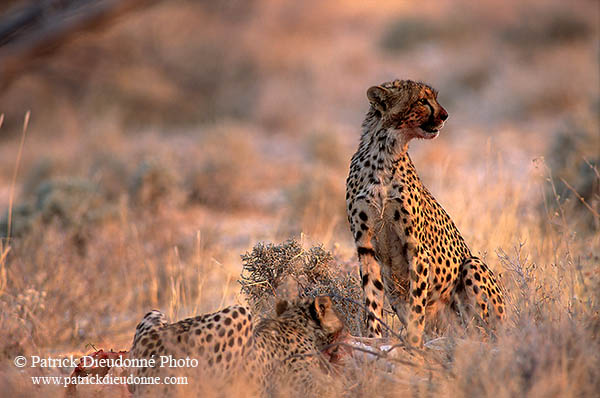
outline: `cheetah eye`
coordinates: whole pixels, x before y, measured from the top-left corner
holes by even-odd
[[[428,104],[428,100],[425,98],[423,98],[419,100],[418,103],[423,105],[427,105]]]

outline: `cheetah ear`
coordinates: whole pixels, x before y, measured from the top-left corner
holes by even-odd
[[[315,310],[319,318],[322,319],[325,315],[326,312],[331,309],[332,305],[332,302],[330,297],[326,296],[320,296],[315,298],[314,307],[315,305]]]
[[[367,91],[367,97],[372,106],[381,112],[384,112],[387,108],[387,103],[388,95],[389,91],[385,88],[381,86],[371,86]]]
[[[288,302],[285,300],[281,300],[277,302],[276,307],[276,315],[278,316],[282,314],[288,307]]]

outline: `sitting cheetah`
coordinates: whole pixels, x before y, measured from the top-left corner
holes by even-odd
[[[382,337],[381,321],[383,312],[384,290],[392,307],[407,327],[408,341],[413,346],[421,346],[426,314],[428,319],[441,307],[449,305],[455,309],[463,306],[476,310],[483,320],[488,320],[488,304],[492,305],[496,318],[501,319],[505,317],[503,294],[491,270],[478,258],[473,256],[457,228],[445,211],[422,183],[407,152],[409,141],[414,138],[431,139],[436,138],[449,115],[437,101],[437,92],[426,84],[405,80],[396,80],[369,88],[367,92],[370,108],[362,125],[363,131],[358,149],[351,161],[346,192],[347,213],[357,248],[367,311],[367,328],[369,337]],[[408,321],[404,316],[403,302],[409,304]]]
[[[331,299],[326,296],[294,302],[281,301],[276,308],[276,317],[263,319],[254,324],[249,310],[242,306],[231,306],[217,312],[186,319],[172,324],[167,323],[163,314],[155,310],[147,314],[137,326],[130,358],[136,359],[153,357],[157,359],[170,356],[176,359],[197,359],[200,365],[195,368],[185,370],[190,384],[201,380],[205,382],[230,381],[237,375],[244,372],[260,388],[267,389],[274,378],[285,377],[286,382],[300,387],[309,385],[311,367],[317,368],[319,357],[315,355],[338,336],[343,328],[343,324],[333,308]],[[132,368],[133,375],[138,377],[173,376],[179,369],[158,366],[142,368]],[[138,396],[150,392],[158,393],[157,386],[130,385],[130,391]],[[253,388],[251,384],[244,388]]]

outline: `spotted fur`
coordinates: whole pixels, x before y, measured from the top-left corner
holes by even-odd
[[[175,358],[194,358],[199,360],[200,366],[192,370],[192,381],[214,382],[214,380],[232,380],[241,373],[252,378],[253,383],[266,390],[270,381],[285,377],[286,382],[305,386],[309,384],[311,372],[317,365],[320,349],[329,344],[344,326],[334,309],[330,297],[323,296],[293,303],[281,302],[277,305],[276,316],[259,320],[254,324],[250,310],[242,306],[231,306],[217,312],[186,319],[172,324],[167,323],[163,314],[155,310],[147,314],[138,325],[130,354],[132,358],[147,358],[171,355]],[[154,377],[176,374],[178,369],[157,367],[131,369],[134,376]],[[157,386],[133,386],[129,389],[136,395],[144,395],[150,392],[157,393]]]
[[[415,346],[421,346],[425,320],[444,306],[474,310],[485,320],[489,319],[488,304],[492,307],[496,319],[503,319],[505,315],[503,294],[491,270],[479,259],[473,256],[456,226],[441,206],[422,183],[407,152],[409,141],[414,138],[431,139],[437,137],[449,114],[437,101],[437,92],[428,85],[407,80],[394,80],[368,89],[367,96],[371,105],[363,124],[363,132],[357,152],[352,157],[346,192],[347,213],[357,249],[367,310],[367,329],[370,337],[382,337],[381,319],[383,314],[384,294],[407,328],[409,343]]]

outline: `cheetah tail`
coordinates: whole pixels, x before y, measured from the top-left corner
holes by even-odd
[[[165,315],[161,312],[157,310],[152,310],[144,316],[141,322],[137,325],[134,340],[134,344],[142,337],[147,334],[161,329],[168,324]]]

